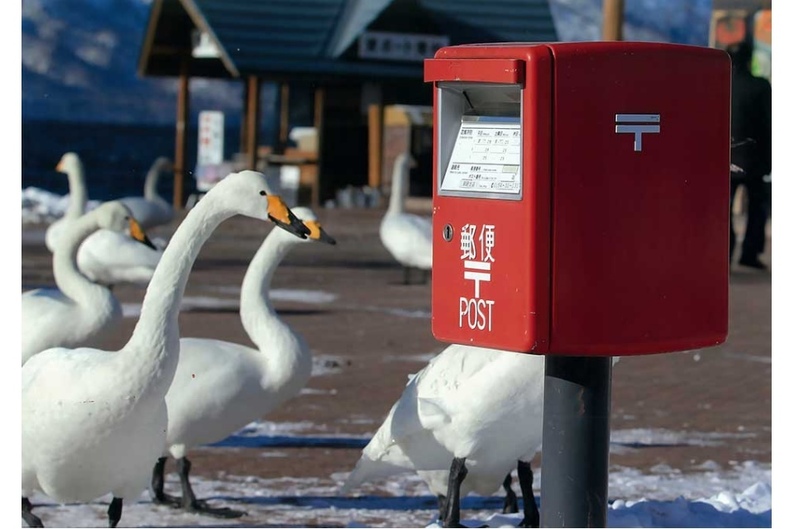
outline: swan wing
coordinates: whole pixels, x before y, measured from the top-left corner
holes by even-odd
[[[381,223],[380,232],[381,239],[384,245],[398,262],[406,266],[428,269],[432,267],[432,228],[430,219],[411,214],[402,213],[400,214],[387,214]]]
[[[262,393],[260,383],[262,376],[258,351],[241,345],[213,339],[191,338],[181,338],[180,343],[180,358],[174,378],[166,396],[166,401],[169,412],[168,444],[182,444],[187,447],[220,441],[251,421],[251,406],[255,404],[254,398]],[[264,415],[268,410],[259,405],[256,412]]]
[[[23,364],[32,356],[46,349],[60,344],[54,343],[47,332],[42,332],[54,326],[62,326],[65,319],[72,310],[79,310],[77,306],[57,289],[51,288],[42,288],[23,293],[21,299],[21,325],[22,359]]]

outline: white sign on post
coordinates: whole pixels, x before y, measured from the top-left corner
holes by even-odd
[[[459,313],[459,327],[463,328],[465,323],[469,329],[487,330],[490,332],[492,328],[492,315],[494,300],[484,299],[480,292],[481,282],[491,282],[491,268],[495,260],[492,253],[495,243],[495,226],[488,224],[479,225],[473,224],[465,224],[461,230],[461,254],[460,258],[463,262],[464,274],[464,279],[474,281],[474,298],[468,298],[464,296],[460,296]]]
[[[224,158],[224,116],[223,112],[217,111],[201,111],[199,114],[199,136],[198,143],[197,162],[199,166],[206,165],[216,165],[222,163]]]

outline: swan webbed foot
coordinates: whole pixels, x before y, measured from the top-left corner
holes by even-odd
[[[192,464],[185,456],[177,459],[176,463],[181,482],[183,495],[180,503],[181,507],[188,512],[222,518],[236,518],[248,514],[243,511],[239,511],[224,507],[218,508],[209,506],[206,501],[197,499],[190,483],[189,479],[189,475]]]
[[[152,503],[159,505],[166,505],[177,508],[182,508],[182,501],[181,497],[171,495],[161,491],[152,495]]]
[[[24,520],[29,527],[44,527],[42,520],[38,517],[32,513],[32,505],[28,498],[22,496],[22,511],[21,515]]]
[[[182,507],[188,512],[198,514],[202,514],[218,518],[223,518],[228,519],[241,517],[247,514],[245,511],[240,511],[225,507],[210,507],[205,500],[196,500],[189,505]]]

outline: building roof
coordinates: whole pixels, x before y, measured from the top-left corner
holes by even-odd
[[[303,77],[308,79],[349,77],[370,78],[422,78],[422,58],[429,57],[440,45],[482,42],[525,41],[555,41],[557,36],[547,0],[359,0],[153,0],[139,63],[139,74],[143,76],[178,76],[184,64],[190,76],[209,77],[236,77],[252,75],[275,79]]]

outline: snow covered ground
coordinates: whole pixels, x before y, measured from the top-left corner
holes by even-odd
[[[338,489],[347,474],[341,473],[329,477],[264,479],[248,476],[226,475],[222,481],[191,478],[196,494],[214,504],[245,510],[246,517],[234,520],[223,520],[188,514],[167,507],[150,504],[148,493],[143,494],[138,503],[125,505],[122,524],[131,527],[317,527],[436,527],[436,501],[416,475],[408,474],[387,481],[366,484],[349,497],[339,496]],[[608,527],[772,527],[771,467],[746,460],[726,469],[714,463],[703,464],[700,472],[683,475],[677,470],[664,466],[655,467],[649,475],[630,468],[611,468],[609,479]],[[313,428],[310,423],[282,423],[255,422],[222,443],[224,449],[252,449],[246,438],[260,446],[271,441],[276,446],[262,450],[261,457],[288,457],[282,446],[331,445],[335,442],[348,446],[363,445],[368,438],[355,436],[300,434]],[[57,505],[41,494],[31,497],[36,512],[48,527],[96,527],[105,525],[109,496],[88,504]],[[500,515],[502,496],[497,494],[490,497],[468,496],[462,503],[463,524],[468,526],[515,527],[522,515]],[[630,430],[613,432],[613,450],[629,450],[636,443],[701,442],[718,442],[708,436],[686,437],[665,431]],[[178,480],[176,474],[168,474],[166,487],[178,493]],[[535,472],[535,495],[539,501],[543,470]]]

